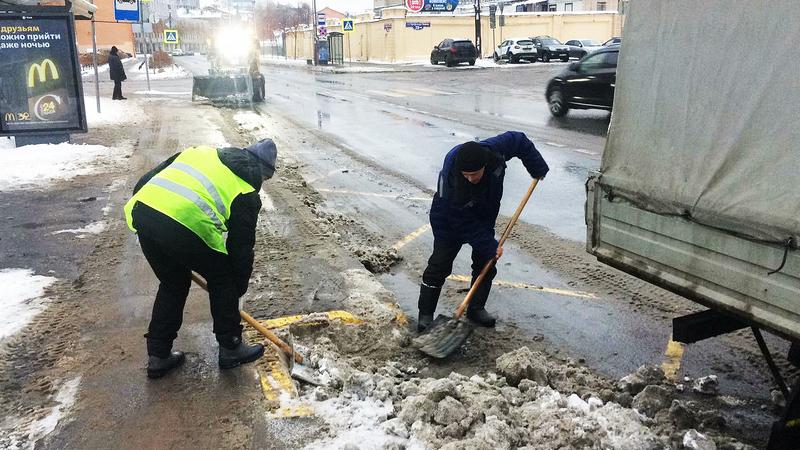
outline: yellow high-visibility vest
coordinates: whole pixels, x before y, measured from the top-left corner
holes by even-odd
[[[148,181],[127,203],[124,208],[127,222],[130,229],[137,232],[133,225],[132,210],[135,202],[141,202],[179,222],[200,237],[210,248],[226,254],[227,223],[230,216],[230,208],[234,199],[241,194],[253,192],[254,188],[235,174],[221,162],[216,149],[202,146],[186,149],[169,165]]]

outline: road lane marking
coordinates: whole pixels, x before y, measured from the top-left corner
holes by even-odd
[[[384,198],[399,199],[428,202],[431,201],[431,197],[407,197],[402,195],[396,194],[388,194],[356,191],[333,189],[324,188],[320,188],[316,190],[324,193],[329,193],[347,195],[363,196]]]
[[[566,145],[556,143],[552,142],[545,142],[546,145],[555,147],[562,148],[566,147]]]
[[[431,226],[429,223],[427,223],[407,235],[394,244],[392,247],[395,250],[399,250],[429,230],[430,230]]]
[[[599,154],[596,152],[584,149],[578,148],[579,149],[574,149],[574,151],[580,153],[595,156]]]
[[[262,321],[263,325],[269,329],[273,329],[282,328],[291,325],[311,326],[318,325],[335,321],[339,321],[346,324],[357,325],[365,322],[347,311],[339,310],[279,317]]]
[[[662,364],[662,369],[664,372],[667,379],[672,382],[676,382],[685,348],[684,344],[672,340],[671,334],[664,354],[664,360]]]
[[[592,293],[580,291],[574,291],[556,288],[550,288],[542,286],[530,284],[500,280],[493,280],[492,284],[501,287],[508,287],[520,289],[529,289],[554,294],[580,298],[599,299],[596,295]],[[447,278],[454,281],[469,283],[471,282],[471,276],[463,275],[451,275]]]

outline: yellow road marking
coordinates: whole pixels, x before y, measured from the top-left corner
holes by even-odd
[[[677,380],[678,373],[680,369],[683,354],[685,348],[684,344],[672,340],[671,335],[664,354],[664,360],[662,364],[662,369],[664,372],[667,379],[673,382]]]
[[[312,406],[308,404],[301,404],[303,405],[291,406],[286,406],[279,408],[272,413],[272,417],[277,418],[307,417],[314,415],[314,410]]]
[[[406,245],[421,235],[428,231],[431,227],[429,223],[425,224],[414,231],[404,237],[392,246],[392,249],[399,250]]]
[[[422,201],[427,202],[432,199],[429,197],[406,197],[401,195],[393,194],[389,194],[366,192],[324,188],[320,188],[316,190],[320,191],[318,192],[328,193],[348,195],[375,197],[383,198],[400,199],[410,200],[415,201]]]
[[[337,320],[347,324],[357,325],[363,323],[363,320],[346,311],[339,310],[332,311],[288,316],[270,319],[262,322],[268,329],[282,328],[290,325],[311,326],[318,325]]]
[[[597,299],[598,297],[593,293],[554,288],[549,288],[537,285],[499,280],[493,280],[493,285],[504,287],[508,287],[520,289],[530,289],[555,294],[574,297],[582,298]],[[447,278],[454,281],[470,283],[472,277],[464,275],[451,275]]]

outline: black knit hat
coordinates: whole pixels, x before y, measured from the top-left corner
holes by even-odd
[[[464,172],[472,172],[477,171],[486,166],[488,159],[487,150],[477,142],[471,141],[461,144],[457,152],[455,163],[457,170]]]

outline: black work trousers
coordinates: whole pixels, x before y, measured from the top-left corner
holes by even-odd
[[[122,82],[121,80],[114,80],[114,87],[112,97],[112,99],[116,100],[118,99],[122,99],[123,97],[121,88]]]
[[[429,287],[438,288],[442,287],[446,279],[452,272],[453,263],[463,245],[461,242],[437,238],[434,238],[434,247],[433,252],[428,261],[428,265],[423,274],[423,283]],[[485,305],[491,289],[491,283],[497,273],[496,267],[493,266],[484,279],[471,300],[469,308],[473,310],[481,310]],[[472,262],[472,285],[490,258],[481,255],[473,249],[471,254]]]
[[[145,256],[160,283],[153,307],[151,321],[146,335],[148,354],[165,358],[171,351],[173,342],[182,323],[183,311],[190,287],[192,270],[202,275],[208,285],[211,312],[213,320],[213,331],[217,336],[218,341],[229,342],[231,337],[241,336],[242,329],[239,310],[239,292],[236,286],[234,275],[226,255],[207,248],[180,249],[167,246],[139,233],[139,242]]]

